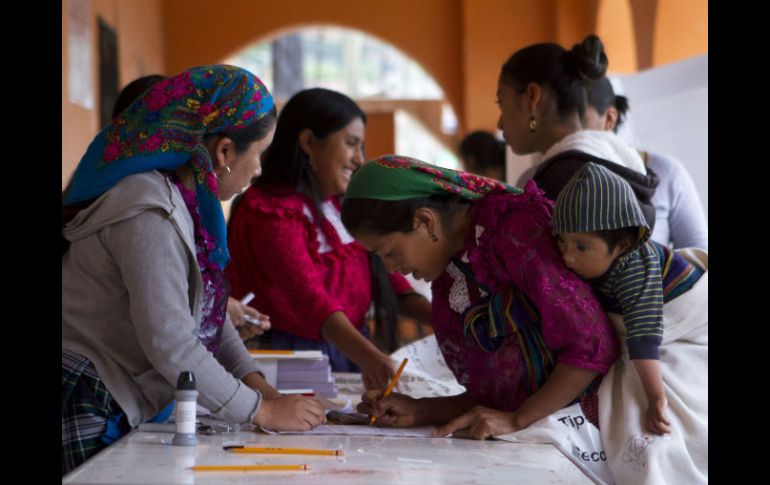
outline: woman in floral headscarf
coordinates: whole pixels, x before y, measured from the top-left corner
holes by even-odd
[[[378,423],[395,426],[442,425],[435,433],[444,435],[469,426],[472,437],[480,439],[519,430],[579,399],[589,419],[595,418],[595,382],[619,356],[618,342],[589,284],[579,279],[565,266],[551,234],[552,204],[532,182],[521,190],[491,179],[436,167],[407,157],[387,156],[365,163],[352,177],[343,202],[342,221],[351,234],[368,249],[381,256],[388,269],[432,281],[434,331],[445,360],[466,392],[461,395],[417,400],[395,393],[385,398],[376,390],[365,394],[359,410],[379,416]]]
[[[324,410],[316,400],[296,396],[282,397],[265,382],[232,326],[224,324],[229,287],[222,271],[229,259],[221,202],[242,191],[260,170],[259,156],[272,139],[276,116],[273,99],[259,79],[244,69],[219,65],[193,68],[156,84],[95,137],[78,166],[63,199],[62,294],[62,473],[71,470],[134,426],[153,417],[172,400],[178,376],[185,370],[195,373],[200,403],[224,420],[241,423],[250,422],[281,429],[309,429],[324,421]]]

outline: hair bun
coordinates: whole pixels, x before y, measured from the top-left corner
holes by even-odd
[[[608,64],[608,59],[604,51],[604,46],[598,36],[592,34],[588,36],[580,43],[573,46],[571,50],[565,53],[565,58],[567,70],[575,77],[579,79],[598,79],[604,76],[606,72]]]

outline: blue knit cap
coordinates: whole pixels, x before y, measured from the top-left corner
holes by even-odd
[[[650,236],[650,229],[643,215],[635,194],[627,181],[600,165],[588,162],[579,169],[561,191],[557,198],[553,216],[553,234],[593,232],[613,230],[631,227],[639,227],[638,245],[644,243]]]

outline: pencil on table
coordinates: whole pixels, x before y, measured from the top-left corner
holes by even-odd
[[[344,454],[343,450],[325,449],[314,449],[292,448],[270,447],[259,447],[237,446],[227,446],[223,447],[226,451],[230,451],[234,453],[248,453],[271,454],[292,454],[315,455],[321,455],[340,456]]]
[[[188,468],[193,471],[283,471],[306,470],[310,470],[310,465],[306,464],[301,464],[297,465],[199,465]]]

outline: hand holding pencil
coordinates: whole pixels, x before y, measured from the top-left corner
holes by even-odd
[[[358,412],[377,417],[376,421],[379,426],[398,427],[403,428],[430,424],[430,400],[416,399],[404,394],[388,392],[387,396],[383,390],[373,389],[365,393],[357,407]],[[402,367],[406,364],[402,361]],[[393,386],[396,382],[392,380]]]
[[[408,358],[404,358],[403,360],[382,396],[384,398],[390,395],[393,389],[401,375],[407,362],[408,362]],[[370,422],[370,425],[372,425],[376,422],[377,418],[376,416],[372,415]]]

